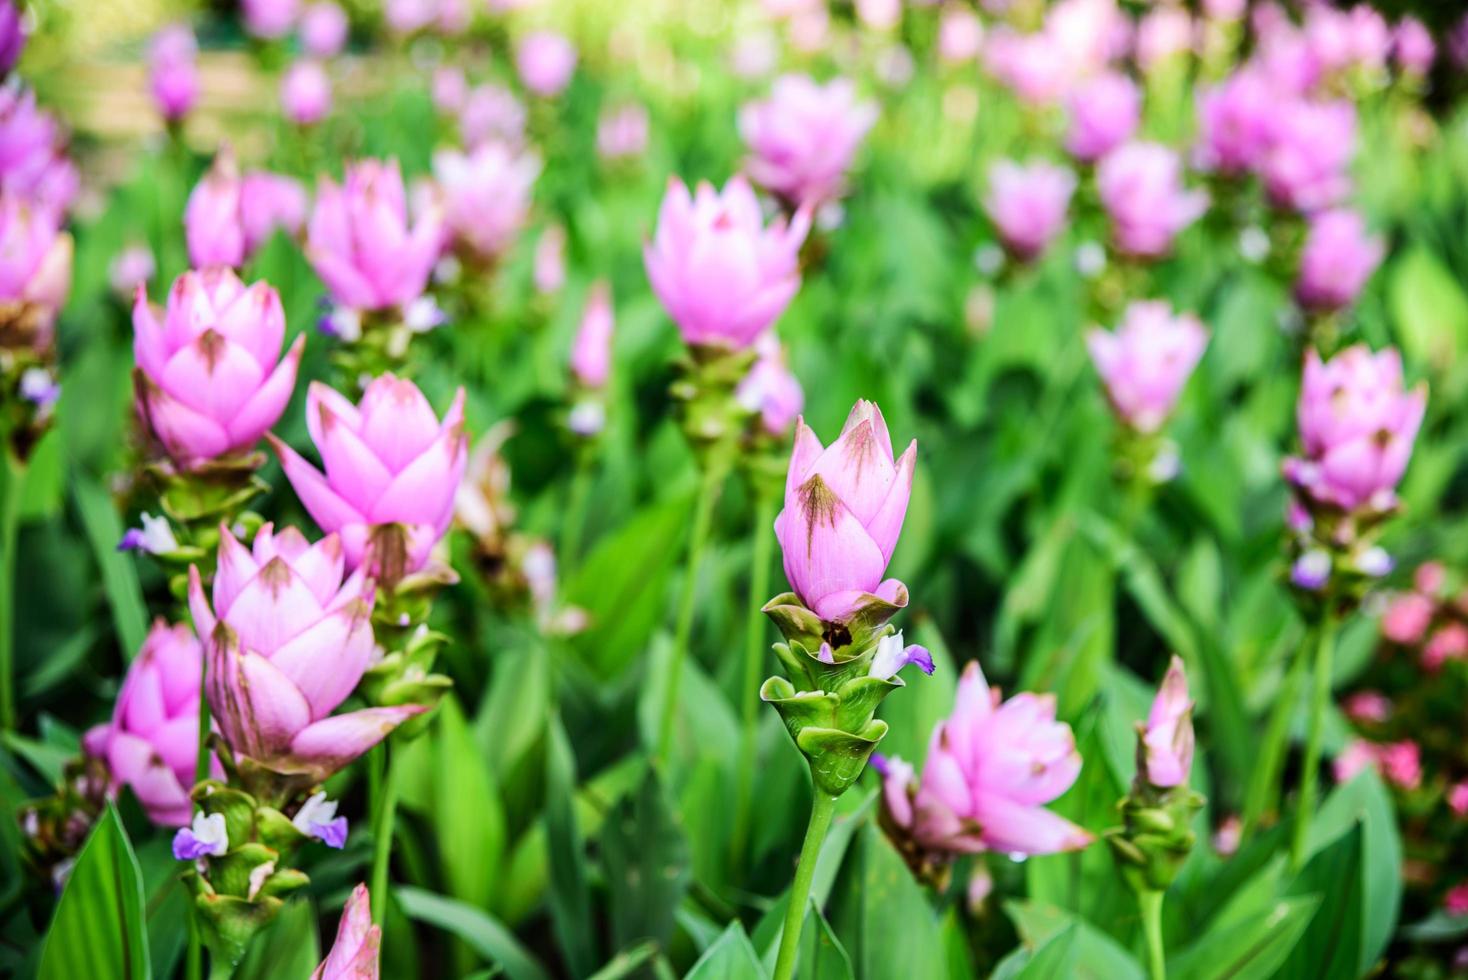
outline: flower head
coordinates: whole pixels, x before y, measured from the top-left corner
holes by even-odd
[[[570,361],[572,371],[579,382],[590,388],[602,388],[610,375],[611,360],[611,345],[615,322],[609,282],[602,280],[593,284],[573,346]]]
[[[1380,237],[1369,235],[1360,213],[1345,209],[1336,209],[1319,213],[1311,218],[1308,233],[1301,253],[1299,277],[1295,285],[1295,297],[1306,309],[1328,311],[1342,308],[1352,303],[1383,257],[1384,244]]]
[[[240,0],[246,29],[254,37],[269,40],[281,38],[288,34],[294,25],[299,12],[299,0]]]
[[[1160,429],[1207,346],[1208,334],[1200,321],[1191,314],[1175,315],[1165,301],[1133,302],[1127,309],[1122,324],[1114,333],[1096,328],[1087,333],[1086,342],[1093,361],[1106,386],[1107,396],[1118,415],[1132,428],[1146,434]]]
[[[1002,159],[991,167],[989,173],[989,190],[983,201],[985,211],[994,223],[1007,251],[1021,261],[1031,261],[1040,255],[1064,226],[1068,205],[1076,186],[1076,178],[1071,171],[1063,167],[1042,162],[1023,165]]]
[[[58,214],[44,206],[28,202],[14,194],[0,191],[0,304],[12,312],[19,311],[30,319],[35,332],[30,341],[38,350],[50,347],[55,318],[65,303],[71,284],[73,247],[71,236],[59,230]]]
[[[859,100],[854,82],[840,77],[821,85],[806,75],[791,74],[775,79],[768,99],[745,104],[739,113],[739,130],[751,154],[746,168],[753,181],[793,203],[814,206],[838,196],[855,153],[879,115],[875,103]]]
[[[1094,162],[1131,138],[1139,125],[1141,110],[1141,92],[1135,82],[1121,72],[1108,72],[1075,89],[1068,98],[1069,129],[1066,139],[1066,150],[1081,161]]]
[[[1131,142],[1112,152],[1098,165],[1096,179],[1099,196],[1113,224],[1113,240],[1120,250],[1130,255],[1143,258],[1156,258],[1169,252],[1176,235],[1200,216],[1208,207],[1208,195],[1201,190],[1189,191],[1184,188],[1182,162],[1175,152],[1162,144],[1147,142]]]
[[[1356,112],[1353,103],[1347,100],[1324,102],[1298,99],[1276,108],[1272,140],[1259,165],[1266,190],[1272,203],[1307,214],[1333,206],[1348,193],[1351,185],[1348,168],[1355,151]]]
[[[319,61],[307,58],[298,60],[289,67],[282,77],[280,88],[281,105],[286,117],[298,126],[311,126],[321,121],[330,111],[332,103],[331,81],[324,67]]]
[[[381,936],[381,927],[372,923],[369,894],[365,885],[359,884],[355,888],[344,909],[335,941],[327,957],[312,974],[310,980],[376,980],[379,976],[379,951]]]
[[[197,101],[199,86],[196,63],[197,46],[193,33],[186,24],[174,24],[160,30],[154,37],[150,49],[150,84],[154,100],[166,121],[174,123],[186,116]]]
[[[330,58],[341,52],[347,41],[350,25],[345,10],[330,0],[318,0],[307,7],[302,14],[299,27],[301,42],[307,53],[320,58]]]
[[[1200,90],[1197,97],[1198,135],[1193,161],[1203,170],[1233,176],[1241,175],[1259,165],[1272,142],[1278,109],[1276,93],[1264,73],[1254,67],[1246,67],[1237,71],[1218,85]]]
[[[433,170],[440,192],[448,227],[460,242],[478,256],[487,259],[499,258],[512,245],[528,217],[533,186],[541,171],[541,160],[533,153],[517,153],[498,141],[487,141],[467,153],[453,150],[441,150],[433,157]]]
[[[1192,722],[1193,702],[1189,695],[1187,680],[1183,664],[1179,657],[1174,656],[1150,710],[1143,737],[1147,780],[1153,787],[1168,788],[1182,785],[1187,782],[1194,755],[1194,736]]]
[[[768,331],[755,342],[758,359],[735,390],[735,397],[747,410],[759,413],[761,422],[766,432],[777,437],[785,436],[803,408],[804,394],[799,381],[786,365],[783,349],[772,331]]]
[[[558,95],[569,83],[575,70],[577,59],[576,47],[565,37],[552,31],[541,30],[528,34],[518,43],[515,60],[516,68],[523,85],[536,95],[546,97]]]

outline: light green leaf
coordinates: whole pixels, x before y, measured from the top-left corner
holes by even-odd
[[[735,920],[724,932],[716,942],[705,951],[686,976],[684,980],[756,980],[767,975],[760,963],[741,923]]]
[[[271,980],[308,977],[323,958],[318,942],[315,908],[308,899],[289,901],[271,925],[257,934],[231,980]]]
[[[501,966],[509,980],[550,980],[550,974],[501,922],[485,912],[461,902],[417,888],[401,886],[394,892],[399,904],[409,917],[450,933],[463,941],[481,955]]]
[[[109,802],[78,857],[64,889],[46,937],[38,975],[41,980],[106,980],[112,978],[147,980],[151,974],[141,870],[116,810]]]
[[[1281,899],[1265,910],[1240,920],[1221,923],[1207,930],[1199,939],[1167,959],[1168,980],[1263,980],[1273,976],[1294,948],[1311,921],[1319,904],[1317,895]]]

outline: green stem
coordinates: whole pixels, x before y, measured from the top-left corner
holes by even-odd
[[[1165,892],[1159,890],[1148,890],[1137,893],[1140,907],[1148,955],[1148,963],[1151,980],[1165,980],[1166,975],[1165,958],[1165,950],[1161,925],[1161,914]]]
[[[695,509],[690,537],[684,583],[676,625],[657,746],[656,759],[660,762],[666,761],[674,731],[682,669],[690,639],[699,567],[711,524],[715,500],[726,468],[723,462],[723,454],[715,452],[706,460]]]
[[[568,493],[557,554],[559,566],[558,578],[563,582],[569,581],[569,577],[577,562],[594,473],[593,456],[590,446],[582,446],[578,448],[576,468]]]
[[[200,937],[196,912],[191,907],[188,919],[189,925],[189,932],[185,968],[185,974],[186,980],[201,980],[203,973],[203,949]]]
[[[1308,833],[1315,809],[1324,720],[1330,698],[1332,675],[1335,619],[1329,611],[1323,613],[1318,627],[1314,663],[1314,683],[1304,760],[1301,772],[1298,806],[1293,832],[1291,855],[1291,867],[1297,871],[1303,864]]]
[[[836,799],[815,787],[810,819],[798,861],[782,932],[773,980],[790,980],[795,968],[799,942],[818,856],[832,819]]]
[[[16,628],[14,587],[17,557],[20,508],[24,475],[23,465],[12,456],[7,446],[0,444],[0,731],[15,731],[17,724],[13,659]]]
[[[749,833],[755,769],[759,703],[758,695],[765,635],[765,621],[761,608],[767,597],[774,534],[771,526],[774,515],[775,496],[769,487],[761,485],[756,489],[754,539],[748,603],[748,615],[741,695],[742,722],[734,828],[731,840],[731,866],[737,868],[744,859]]]
[[[386,909],[390,853],[394,829],[397,798],[397,782],[392,772],[388,756],[388,748],[385,742],[373,751],[369,766],[369,791],[372,797],[373,837],[373,858],[370,890],[373,922],[379,925],[383,924]]]
[[[1308,639],[1298,648],[1274,702],[1267,725],[1261,750],[1247,791],[1242,817],[1241,835],[1247,836],[1270,807],[1272,798],[1278,792],[1278,782],[1289,734],[1290,719],[1298,703],[1300,690],[1306,670],[1310,645]]]

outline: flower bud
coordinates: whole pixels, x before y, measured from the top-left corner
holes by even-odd
[[[1075,89],[1068,99],[1069,126],[1065,146],[1070,155],[1084,162],[1095,162],[1131,138],[1140,123],[1141,107],[1141,93],[1135,82],[1122,73],[1108,72]]]
[[[541,171],[541,160],[533,153],[515,153],[502,143],[490,140],[467,153],[443,149],[433,156],[433,170],[438,186],[448,227],[459,241],[480,259],[492,260],[502,256],[513,244],[528,217],[534,184]]]
[[[1384,256],[1384,244],[1380,237],[1368,235],[1362,217],[1354,211],[1338,208],[1315,215],[1310,221],[1309,229],[1301,255],[1299,276],[1295,286],[1295,296],[1303,308],[1315,311],[1332,311],[1348,306],[1353,302]]]
[[[372,923],[368,888],[363,884],[358,884],[349,898],[343,911],[335,941],[326,958],[311,975],[310,980],[376,980],[379,976],[379,951],[382,927]]]
[[[1187,680],[1182,660],[1174,655],[1151,708],[1143,735],[1146,778],[1152,786],[1163,789],[1186,785],[1192,764],[1194,751],[1194,736],[1192,722],[1193,702],[1189,695]]]
[[[592,285],[580,327],[576,335],[570,359],[571,369],[578,382],[589,388],[596,389],[604,386],[609,376],[611,364],[611,346],[614,327],[614,314],[609,283],[603,280]]]
[[[185,24],[174,24],[162,29],[154,36],[150,50],[150,84],[154,100],[165,120],[170,123],[176,123],[189,113],[197,100],[199,85],[196,66],[197,46],[192,32]]]
[[[292,64],[283,75],[280,88],[280,96],[283,111],[287,119],[299,126],[311,126],[321,121],[330,111],[332,103],[331,81],[323,65],[316,60],[302,59]]]
[[[319,58],[328,58],[339,54],[344,47],[348,38],[350,24],[345,11],[335,3],[328,0],[320,0],[309,5],[302,14],[299,30],[302,45],[307,53]]]
[[[558,95],[568,85],[575,70],[577,59],[576,49],[568,39],[554,31],[543,30],[530,33],[520,41],[516,49],[515,64],[522,83],[535,95],[546,97]]]

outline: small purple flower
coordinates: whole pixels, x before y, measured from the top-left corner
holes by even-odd
[[[61,388],[53,376],[45,368],[33,367],[23,371],[19,381],[18,389],[21,396],[40,408],[46,408],[54,404],[60,398]]]
[[[348,829],[347,817],[336,815],[338,802],[327,799],[325,791],[320,791],[308,798],[292,820],[293,825],[305,835],[319,839],[328,846],[337,849],[343,848],[347,837]]]
[[[1318,591],[1324,586],[1330,577],[1331,567],[1331,558],[1328,552],[1320,549],[1313,549],[1302,554],[1293,564],[1290,574],[1291,581],[1296,587],[1309,591]]]
[[[869,676],[887,680],[893,679],[901,668],[909,664],[916,664],[925,674],[930,675],[934,672],[935,667],[931,654],[925,647],[916,644],[904,645],[902,631],[879,639],[877,650],[870,665]]]
[[[220,813],[206,815],[200,810],[193,817],[192,825],[178,830],[172,843],[172,851],[176,860],[191,861],[208,856],[223,856],[229,847],[225,817]]]
[[[127,529],[117,545],[117,551],[139,551],[154,555],[171,553],[178,550],[179,545],[168,521],[164,516],[154,517],[145,512],[140,515],[141,527]]]

